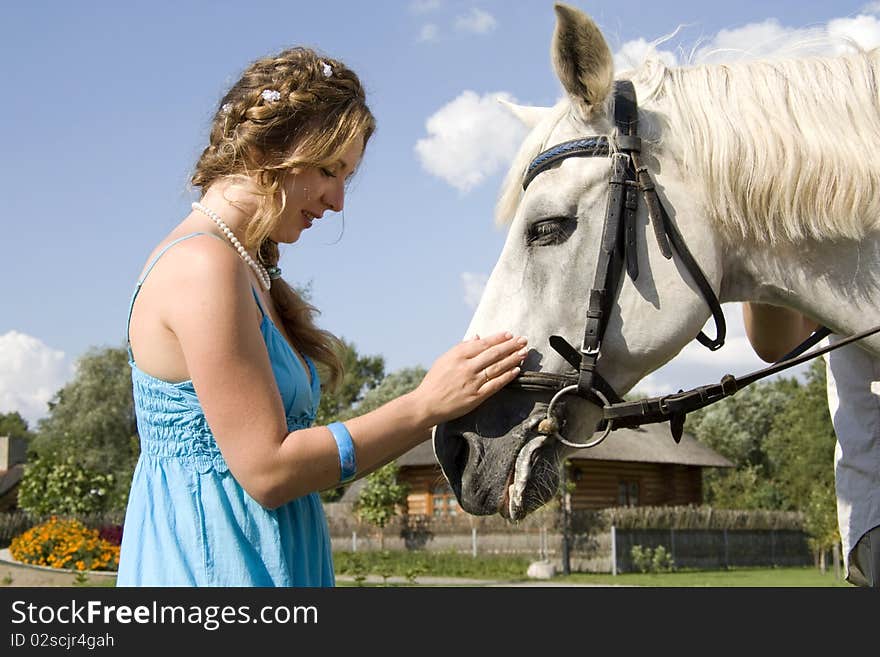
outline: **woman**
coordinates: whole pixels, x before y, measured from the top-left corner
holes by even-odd
[[[363,416],[328,426],[312,426],[322,386],[332,386],[341,376],[336,339],[314,325],[312,309],[280,277],[278,243],[293,243],[327,210],[342,211],[346,181],[355,171],[375,125],[357,76],[341,62],[297,47],[253,63],[222,100],[191,182],[203,193],[190,214],[156,247],[143,271],[132,298],[129,315],[129,349],[141,450],[129,497],[117,584],[121,586],[333,586],[331,546],[318,492],[372,471],[429,438],[431,426],[465,414],[514,379],[525,354],[526,340],[506,333],[460,343],[439,358],[415,390]]]

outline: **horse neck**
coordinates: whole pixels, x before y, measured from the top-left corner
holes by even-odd
[[[729,244],[725,263],[721,301],[755,301],[793,308],[821,323],[840,335],[848,335],[880,324],[880,280],[876,274],[880,269],[880,233],[870,233],[863,240],[811,241],[786,245],[748,244]],[[870,340],[871,348],[880,353],[880,336]]]

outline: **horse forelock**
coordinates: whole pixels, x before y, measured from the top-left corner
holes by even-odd
[[[785,59],[669,67],[657,58],[626,74],[636,84],[642,116],[640,129],[646,142],[676,159],[693,189],[699,189],[707,217],[730,238],[794,243],[806,239],[857,239],[880,225],[880,168],[873,166],[875,154],[880,152],[880,107],[878,103],[878,71],[880,49],[831,57],[808,56]],[[527,136],[509,169],[496,206],[496,221],[504,224],[513,218],[522,196],[522,180],[529,162],[543,149],[558,120],[573,110],[565,99]]]

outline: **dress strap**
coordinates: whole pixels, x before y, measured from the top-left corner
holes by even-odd
[[[266,317],[266,313],[261,302],[258,294],[256,289],[252,284],[252,292],[257,305],[261,313],[261,318]]]
[[[161,257],[172,247],[181,242],[196,236],[205,235],[209,235],[224,242],[224,239],[218,235],[207,232],[194,232],[178,238],[174,240],[162,248],[160,252],[150,261],[143,274],[138,281],[130,301],[125,336],[126,334],[126,345],[130,364],[133,364],[133,355],[131,349],[129,336],[130,324],[134,303],[139,292],[144,282],[154,266]]]

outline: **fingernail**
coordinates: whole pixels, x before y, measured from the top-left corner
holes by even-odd
[[[520,349],[517,353],[517,355],[523,357],[523,358],[527,355],[528,351],[528,349],[524,348],[522,349]]]
[[[524,336],[522,336],[517,339],[517,344],[520,344],[525,345],[528,343],[528,339]]]
[[[521,368],[517,366],[512,369],[512,372],[516,375],[520,374]]]
[[[509,332],[505,332],[504,335],[505,338],[508,339],[512,338],[514,336]]]

